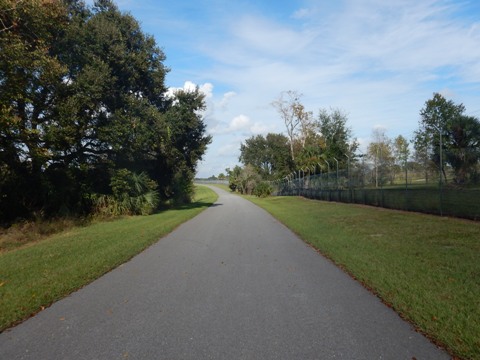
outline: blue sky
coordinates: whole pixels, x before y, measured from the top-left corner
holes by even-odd
[[[182,0],[160,1],[118,0],[117,4],[121,11],[130,12],[141,24],[144,32],[153,35],[167,56],[166,65],[171,68],[166,80],[167,86],[177,88],[198,85],[207,95],[208,109],[205,114],[205,121],[214,139],[198,169],[198,177],[215,176],[238,163],[240,143],[250,136],[272,132],[284,132],[284,125],[271,104],[282,91],[295,90],[303,94],[302,103],[316,115],[321,108],[339,108],[348,114],[348,124],[364,149],[375,127],[383,127],[390,138],[402,135],[410,139],[418,126],[419,111],[434,92],[439,92],[449,99],[466,106],[468,114],[480,117],[480,2],[476,0],[300,0],[284,1],[239,0],[235,1],[215,0],[192,1]]]

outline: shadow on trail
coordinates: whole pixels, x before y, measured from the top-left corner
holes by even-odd
[[[160,208],[157,213],[160,213],[169,210],[188,210],[207,207],[213,207],[222,206],[224,205],[220,203],[200,202],[195,202],[193,203],[180,205],[176,205],[166,206]]]

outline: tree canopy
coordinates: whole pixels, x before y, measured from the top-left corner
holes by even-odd
[[[114,195],[113,183],[120,170],[125,169],[123,175],[145,180],[149,184],[144,191],[156,191],[160,200],[188,201],[192,193],[192,183],[197,164],[212,139],[204,134],[206,130],[201,113],[205,109],[204,96],[198,91],[181,91],[170,97],[166,96],[165,77],[169,69],[164,65],[165,55],[152,37],[143,33],[137,20],[130,15],[120,12],[111,0],[98,0],[91,8],[77,0],[60,1],[32,0],[20,1],[2,0],[0,19],[0,160],[1,179],[0,221],[5,222],[39,213],[49,215],[92,212],[98,206],[95,202],[99,194]]]
[[[443,177],[446,181],[445,165],[450,165],[453,169],[455,173],[455,182],[461,184],[477,176],[477,170],[476,166],[480,158],[480,122],[477,118],[465,115],[465,108],[463,104],[456,104],[451,100],[445,99],[441,94],[435,93],[432,99],[427,100],[420,112],[421,117],[418,129],[415,134],[415,145],[419,152],[423,150],[434,164],[443,171]],[[442,145],[440,148],[440,136],[442,139]]]
[[[274,179],[285,176],[290,173],[294,169],[289,150],[289,141],[287,137],[281,134],[268,133],[265,137],[262,135],[253,136],[240,145],[240,156],[239,160],[245,165],[251,165],[261,175],[263,179]]]

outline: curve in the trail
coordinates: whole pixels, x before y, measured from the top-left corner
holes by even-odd
[[[215,189],[220,195],[217,203],[130,261],[16,327],[0,334],[0,359],[24,359],[47,360],[64,359],[367,359],[449,359],[448,355],[433,345],[358,283],[302,242],[298,237],[264,211],[240,197]]]

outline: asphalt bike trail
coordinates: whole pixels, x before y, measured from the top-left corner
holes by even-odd
[[[220,197],[215,204],[128,262],[19,325],[0,334],[0,360],[28,359],[43,360],[70,359],[344,359],[450,359],[449,355],[438,348],[358,283],[307,245],[288,229],[263,210],[243,198],[213,187]]]

